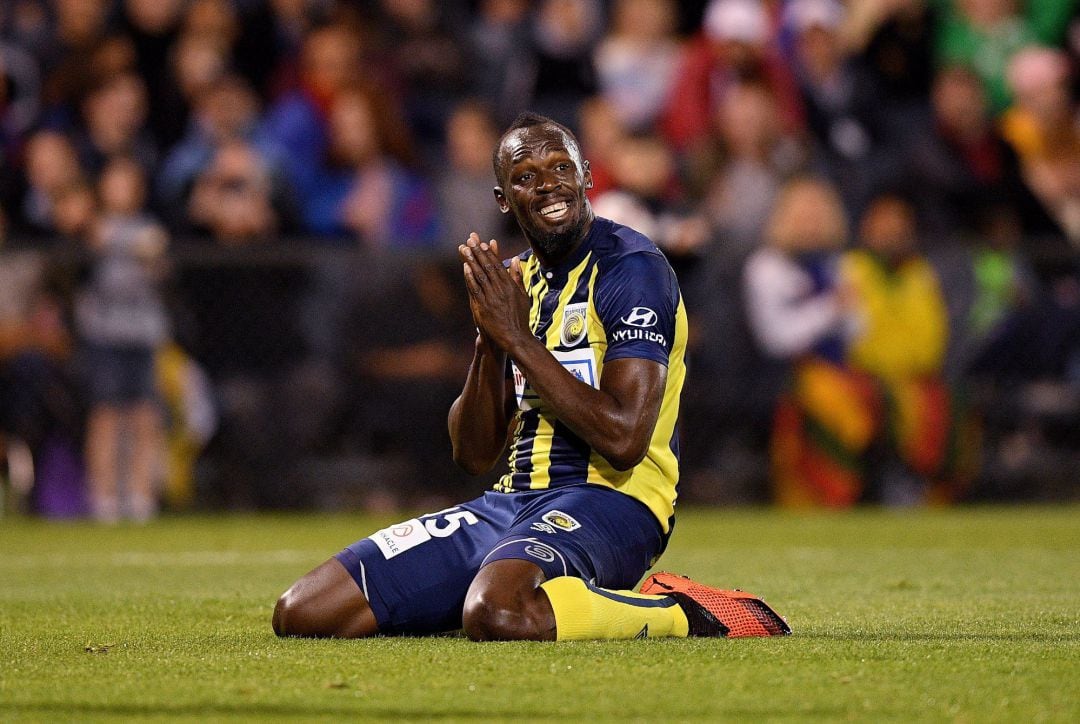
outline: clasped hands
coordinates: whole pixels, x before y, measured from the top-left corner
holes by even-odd
[[[469,296],[470,309],[482,341],[492,345],[507,353],[524,340],[533,338],[529,326],[529,300],[524,287],[524,281],[519,258],[511,258],[509,269],[505,268],[498,254],[498,241],[482,242],[474,231],[465,243],[457,248],[463,264],[464,276]]]

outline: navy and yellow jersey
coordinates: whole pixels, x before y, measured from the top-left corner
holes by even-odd
[[[617,471],[557,418],[510,359],[508,374],[512,375],[518,406],[509,458],[510,471],[496,485],[496,491],[509,492],[590,483],[616,489],[644,503],[657,517],[666,534],[671,529],[679,472],[677,425],[680,396],[685,377],[684,355],[687,336],[687,317],[676,278],[665,257],[648,238],[628,227],[597,217],[589,233],[570,258],[554,269],[544,269],[531,251],[520,255],[526,291],[530,298],[530,328],[556,359],[579,380],[598,388],[605,363],[622,358],[645,358],[669,368],[659,417],[645,458],[631,470]]]

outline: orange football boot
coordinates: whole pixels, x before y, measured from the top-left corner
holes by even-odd
[[[763,637],[792,634],[788,623],[760,599],[752,594],[738,590],[724,590],[701,585],[683,576],[665,572],[660,572],[649,576],[640,588],[641,594],[669,595],[675,598],[687,617],[689,624],[689,637]]]

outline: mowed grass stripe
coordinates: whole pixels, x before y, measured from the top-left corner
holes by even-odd
[[[189,566],[227,566],[252,562],[252,553],[239,551],[202,551],[148,552],[133,551],[102,554],[76,553],[17,554],[0,557],[0,571],[7,569],[40,569],[46,567],[75,567],[82,568],[90,566],[102,568],[118,567]],[[284,549],[258,552],[257,561],[262,564],[297,563],[308,561],[325,552],[313,550]]]
[[[693,640],[477,645],[455,636],[341,641],[278,640],[268,628],[273,600],[291,581],[344,545],[392,520],[359,516],[267,516],[175,518],[140,527],[99,528],[7,519],[0,521],[0,720],[259,719],[510,721],[660,721],[783,720],[1080,721],[1080,507],[795,514],[766,511],[684,510],[662,568],[688,573],[704,581],[758,592],[790,620],[797,635],[780,640]]]

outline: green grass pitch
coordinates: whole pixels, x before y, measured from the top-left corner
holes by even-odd
[[[175,517],[138,529],[0,519],[0,720],[207,719],[563,721],[600,720],[665,721],[722,720],[1080,721],[1080,507],[798,514],[763,511],[684,510],[662,568],[689,574],[710,584],[744,588],[762,596],[790,620],[796,635],[782,639],[474,644],[458,636],[340,641],[277,640],[268,626],[273,601],[291,581],[346,544],[391,520],[357,516]]]

